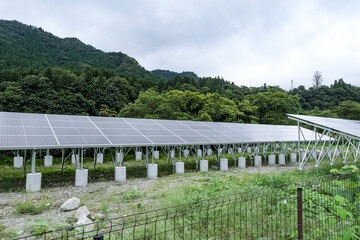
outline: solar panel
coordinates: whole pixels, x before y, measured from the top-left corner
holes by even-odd
[[[54,136],[26,136],[27,145],[30,146],[57,146],[58,144]]]
[[[0,149],[10,149],[60,147],[84,147],[101,146],[105,147],[118,146],[172,145],[181,144],[185,145],[216,144],[254,143],[269,142],[286,142],[297,141],[298,137],[297,135],[298,131],[296,126],[286,126],[230,123],[205,122],[189,121],[118,118],[105,117],[44,114],[0,112]],[[310,140],[314,137],[311,131],[303,129],[304,135]],[[355,131],[350,126],[347,131]]]
[[[353,136],[360,137],[360,122],[355,120],[340,119],[334,118],[319,117],[302,115],[288,114],[288,116],[311,123],[327,128],[328,128],[341,132],[346,133]]]

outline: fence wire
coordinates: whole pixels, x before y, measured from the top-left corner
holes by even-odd
[[[353,221],[339,218],[335,196],[340,195],[351,201],[359,201],[354,194],[360,190],[358,184],[351,183],[347,176],[327,176],[326,177],[316,178],[303,182],[296,182],[248,192],[239,193],[161,209],[116,218],[103,221],[35,235],[18,238],[19,239],[125,239],[165,239],[171,240],[180,239],[296,239],[301,235],[305,239],[335,239],[341,236],[341,230],[353,225]],[[299,206],[298,188],[301,189],[302,206]],[[356,202],[354,211],[359,211],[359,202]],[[298,221],[301,213],[302,223]]]

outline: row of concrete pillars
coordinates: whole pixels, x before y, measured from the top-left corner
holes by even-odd
[[[35,158],[36,154],[34,150],[32,160],[31,173],[27,174],[26,179],[26,191],[39,191],[41,188],[41,173],[35,173]],[[77,169],[75,175],[75,186],[86,186],[88,183],[88,169]],[[120,182],[126,181],[126,167],[122,166],[115,166],[115,181]],[[158,165],[150,162],[147,166],[147,177],[150,179],[156,179],[158,175]],[[184,162],[180,161],[175,163],[175,172],[178,174],[184,174],[185,170]],[[219,162],[220,164],[220,171],[228,171],[228,159],[222,157]],[[200,171],[204,172],[208,171],[208,160],[202,159],[204,160],[200,160]],[[238,157],[238,168],[246,168],[246,157]],[[256,155],[254,158],[254,167],[262,166],[262,156]],[[46,155],[44,159],[44,166],[52,166],[52,155]],[[18,167],[23,164],[23,158],[17,155],[14,159],[14,165]],[[272,155],[268,155],[268,165],[276,165],[276,155]],[[278,164],[283,165],[285,164],[285,154],[278,154]],[[290,162],[297,162],[297,153],[290,153]],[[103,163],[103,153],[98,153],[96,159],[97,163]],[[72,154],[72,162],[74,165],[79,158],[78,154]],[[153,157],[159,159],[159,151],[154,151],[155,155],[157,155]],[[117,161],[124,156],[116,156]],[[202,153],[198,150],[198,154]],[[141,153],[140,151],[135,153]],[[210,156],[210,152],[207,152]],[[121,154],[121,152],[116,154]]]

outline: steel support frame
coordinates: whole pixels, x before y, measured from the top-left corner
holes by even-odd
[[[305,166],[308,160],[313,157],[315,161],[315,166],[318,168],[326,156],[328,156],[330,161],[330,165],[333,166],[336,160],[341,157],[345,166],[352,155],[356,164],[360,156],[360,139],[351,135],[337,131],[321,126],[297,119],[290,118],[298,122],[298,143],[299,165],[299,169],[302,170]],[[302,131],[300,127],[300,122],[313,127],[314,139],[316,140],[310,141],[306,140]],[[303,148],[305,142],[307,142],[306,148]],[[301,152],[304,151],[303,157],[301,157]],[[340,144],[342,147],[338,148]],[[305,141],[301,141],[302,138]]]

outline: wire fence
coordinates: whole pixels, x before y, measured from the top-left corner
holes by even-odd
[[[342,196],[355,207],[352,212],[360,213],[359,201],[355,194],[360,190],[358,184],[351,182],[349,176],[327,176],[308,180],[304,182],[296,182],[253,191],[230,195],[136,214],[103,221],[35,235],[24,237],[17,239],[94,239],[98,240],[105,239],[167,239],[171,240],[180,239],[335,239],[341,237],[341,230],[356,224],[347,218],[342,219],[337,212],[338,204],[335,199],[336,195]]]

